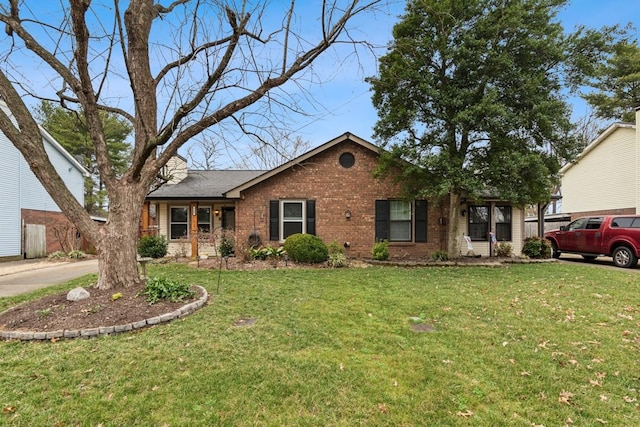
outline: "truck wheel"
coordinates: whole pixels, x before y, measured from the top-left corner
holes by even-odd
[[[552,256],[554,259],[558,259],[560,257],[561,253],[558,249],[557,245],[555,242],[551,241]]]
[[[629,247],[625,246],[619,246],[613,251],[612,255],[613,261],[615,266],[623,268],[628,268],[632,267],[636,265],[638,260],[633,251]]]

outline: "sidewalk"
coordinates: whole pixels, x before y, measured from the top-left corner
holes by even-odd
[[[46,258],[39,258],[37,259],[20,260],[16,261],[0,262],[0,276],[3,276],[16,273],[44,268],[59,265],[67,264],[67,261],[50,261]]]

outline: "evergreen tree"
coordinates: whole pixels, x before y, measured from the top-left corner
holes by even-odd
[[[373,131],[388,150],[382,157],[378,172],[383,175],[403,158],[401,181],[408,197],[449,197],[449,254],[459,254],[459,217],[462,196],[473,199],[490,192],[504,200],[521,205],[548,200],[554,180],[563,160],[573,158],[581,146],[571,133],[570,108],[561,94],[563,70],[577,74],[580,62],[597,44],[579,34],[566,36],[556,17],[557,12],[566,2],[562,0],[414,0],[408,2],[405,14],[393,30],[394,39],[385,55],[380,59],[378,75],[368,79],[373,91],[373,103],[380,117]],[[600,42],[610,33],[584,33]],[[582,54],[569,58],[580,42]]]
[[[36,113],[42,125],[69,153],[76,157],[89,172],[92,176],[85,180],[85,191],[84,198],[86,211],[94,215],[106,215],[107,193],[98,171],[94,148],[91,137],[82,113],[56,106],[47,101],[43,101]],[[113,114],[102,111],[100,115],[107,145],[108,154],[115,172],[117,176],[121,176],[127,168],[127,164],[130,153],[130,146],[125,139],[131,134],[132,128],[128,123]]]
[[[583,95],[584,99],[590,104],[598,118],[608,120],[617,120],[625,122],[635,122],[635,108],[640,106],[640,48],[636,41],[624,41],[616,44],[613,55],[608,60],[597,67],[597,77],[588,84],[594,90]]]

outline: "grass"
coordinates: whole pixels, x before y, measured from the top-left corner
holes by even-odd
[[[587,265],[534,264],[495,268],[476,267],[409,269],[376,267],[363,269],[277,270],[255,272],[223,272],[220,294],[216,296],[217,272],[197,270],[178,264],[149,268],[151,276],[161,273],[205,286],[211,294],[210,304],[185,319],[133,333],[91,339],[38,343],[0,342],[0,425],[129,426],[501,426],[639,426],[640,330],[640,275],[631,271],[598,269]],[[433,326],[433,332],[417,333],[411,328],[415,322]],[[0,299],[0,310],[26,298]],[[253,326],[233,326],[240,319],[257,319]],[[77,286],[76,282],[27,297]]]

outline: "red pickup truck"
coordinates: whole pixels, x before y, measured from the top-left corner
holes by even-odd
[[[552,256],[557,259],[562,252],[580,254],[587,260],[592,260],[599,256],[611,256],[615,265],[624,268],[634,267],[637,263],[640,256],[640,215],[608,215],[577,218],[566,226],[562,226],[559,230],[553,230],[545,233],[544,237],[551,242],[552,250]]]

